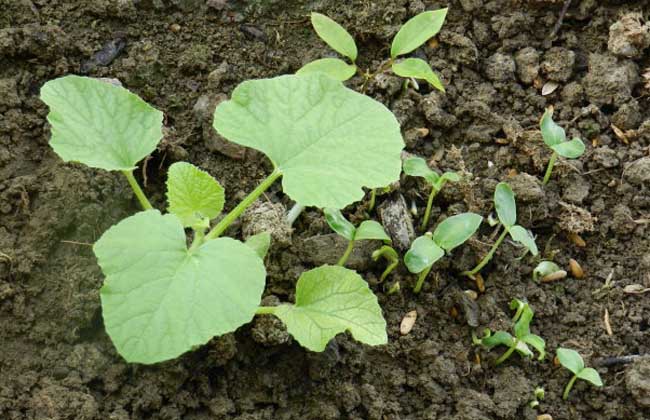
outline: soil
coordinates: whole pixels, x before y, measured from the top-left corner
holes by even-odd
[[[565,2],[557,0],[390,0],[337,2],[332,0],[0,0],[0,293],[0,419],[236,419],[240,420],[283,419],[534,419],[548,413],[555,419],[650,419],[650,359],[641,356],[629,364],[609,363],[607,357],[650,354],[650,302],[647,295],[626,293],[626,285],[650,286],[650,91],[643,75],[650,64],[650,5],[647,1],[573,0],[555,37],[549,39]],[[325,13],[349,28],[359,44],[361,67],[376,68],[388,54],[390,40],[402,23],[419,11],[450,6],[447,22],[437,38],[414,53],[437,68],[448,90],[444,95],[425,86],[404,91],[400,80],[386,73],[370,86],[368,94],[392,108],[402,125],[408,152],[429,158],[438,169],[464,171],[466,182],[446,187],[434,203],[433,222],[467,209],[488,216],[494,187],[501,180],[509,180],[518,196],[520,223],[534,232],[543,255],[567,268],[570,257],[580,263],[587,275],[538,285],[530,277],[536,261],[507,241],[484,271],[485,289],[474,303],[464,291],[478,286],[458,273],[472,266],[493,242],[493,232],[486,224],[475,238],[436,266],[419,296],[409,290],[415,279],[402,266],[383,284],[377,284],[384,263],[370,263],[366,247],[357,252],[355,265],[377,293],[388,323],[389,345],[371,348],[340,334],[322,354],[310,353],[291,340],[280,324],[265,316],[176,360],[152,366],[128,365],[119,357],[103,329],[98,291],[103,280],[90,246],[109,226],[139,209],[125,180],[117,175],[61,162],[48,147],[47,108],[37,98],[42,83],[68,73],[115,78],[166,114],[167,135],[138,175],[155,205],[163,209],[166,168],[174,161],[187,160],[214,174],[225,186],[231,208],[271,169],[263,155],[228,144],[206,128],[206,115],[243,80],[295,72],[305,62],[334,54],[313,34],[307,16],[310,11]],[[330,236],[321,214],[308,209],[292,230],[276,233],[268,264],[267,301],[290,300],[300,272],[341,254],[330,250],[345,245]],[[491,364],[501,351],[486,352],[471,346],[472,326],[508,329],[511,298],[526,298],[536,312],[531,330],[546,339],[550,357],[541,362],[513,357],[497,369]],[[408,243],[421,219],[408,220],[413,201],[421,214],[428,194],[425,184],[404,177],[398,189],[378,197],[377,217],[384,216],[399,241]],[[548,158],[536,125],[546,106],[555,106],[555,119],[588,144],[581,159],[559,162],[548,186],[539,184]],[[600,389],[578,382],[567,403],[560,398],[570,374],[552,363],[552,353],[559,345],[577,349],[599,371],[606,385]],[[266,195],[267,223],[272,226],[290,202],[275,185]],[[412,309],[419,314],[413,330],[403,337],[399,332],[400,320]],[[527,407],[537,385],[545,388],[546,397],[537,409]],[[228,232],[236,237],[259,230],[244,220]],[[364,217],[366,202],[346,209],[353,220]],[[389,295],[385,291],[399,280],[401,292]],[[550,82],[558,86],[543,97],[542,87]],[[353,78],[348,86],[359,89],[361,81]]]

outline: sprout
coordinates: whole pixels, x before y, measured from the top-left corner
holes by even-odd
[[[399,256],[395,250],[395,249],[388,245],[384,245],[379,249],[374,251],[371,258],[375,261],[382,257],[387,260],[389,264],[381,275],[379,281],[383,282],[390,273],[398,266],[399,262]]]
[[[553,112],[553,107],[546,110],[540,122],[540,127],[544,143],[553,151],[547,167],[543,181],[544,185],[548,183],[554,166],[556,162],[558,155],[567,158],[578,158],[585,152],[585,146],[581,139],[575,138],[570,141],[566,141],[566,135],[565,130],[554,122],[552,118]]]
[[[344,266],[352,252],[355,241],[366,240],[381,240],[390,244],[391,240],[384,230],[383,226],[378,222],[371,220],[364,221],[356,228],[345,218],[339,210],[327,208],[324,211],[328,225],[338,234],[349,241],[346,250],[336,265]]]
[[[592,368],[585,367],[583,359],[577,351],[565,348],[559,348],[556,353],[557,358],[561,365],[573,373],[573,376],[567,384],[563,394],[563,399],[567,400],[570,392],[577,379],[582,379],[587,381],[598,387],[602,387],[603,383],[598,372]]]

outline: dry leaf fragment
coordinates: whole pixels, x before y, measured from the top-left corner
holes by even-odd
[[[543,283],[547,283],[559,280],[566,278],[567,274],[567,272],[563,270],[559,270],[555,272],[554,272],[543,277],[539,280]]]
[[[413,328],[417,318],[417,310],[412,310],[405,315],[401,322],[400,327],[400,335],[408,335]]]
[[[609,313],[607,308],[605,309],[604,318],[604,323],[605,329],[608,335],[611,336],[613,335],[613,332],[611,327]]]
[[[586,247],[586,243],[578,234],[574,233],[569,233],[568,235],[568,239],[575,245],[579,247]]]
[[[550,95],[552,93],[559,87],[558,83],[553,81],[549,81],[543,85],[541,94],[544,96]]]
[[[584,272],[582,268],[578,262],[574,259],[572,257],[569,261],[569,266],[573,277],[577,279],[582,279],[584,276]]]
[[[629,142],[628,138],[623,130],[622,130],[615,125],[611,123],[611,127],[614,133],[617,137],[620,140],[625,144],[629,144]]]
[[[641,294],[650,292],[650,288],[647,288],[640,284],[633,284],[631,285],[625,286],[623,290],[625,294]]]

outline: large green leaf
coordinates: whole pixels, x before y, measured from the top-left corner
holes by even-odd
[[[213,219],[222,211],[225,201],[224,189],[211,175],[189,163],[183,162],[178,162],[171,165],[168,172],[167,187],[167,197],[169,205],[169,211],[179,217],[184,226],[194,226],[206,219]]]
[[[338,234],[349,241],[355,240],[356,229],[352,223],[348,221],[338,209],[326,208],[324,212],[327,222],[331,229]]]
[[[259,304],[265,283],[265,270],[262,261],[252,249],[240,242],[229,238],[220,238],[206,242],[193,252],[188,251],[183,227],[175,215],[162,215],[156,210],[149,210],[125,219],[105,232],[93,248],[106,279],[100,293],[106,330],[121,355],[129,362],[154,363],[174,358],[198,345],[204,344],[214,336],[230,332],[251,320]]]
[[[303,346],[310,350],[319,352],[324,350],[328,342],[338,334],[347,330],[357,340],[370,345],[381,345],[387,343],[386,323],[376,297],[369,288],[366,282],[354,271],[338,266],[323,266],[303,273],[297,283],[295,304],[276,307],[273,313],[286,324],[288,332]]]
[[[580,157],[585,151],[585,146],[581,139],[575,138],[570,141],[562,142],[551,146],[551,149],[559,155],[563,157],[572,159]]]
[[[48,82],[41,88],[41,99],[51,108],[47,118],[51,126],[51,147],[65,161],[79,162],[91,167],[109,170],[132,170],[136,163],[154,151],[162,136],[162,126],[163,114],[149,105],[137,96],[125,89],[97,79],[77,76],[66,76]]]
[[[425,160],[419,157],[410,157],[405,159],[403,163],[403,170],[406,175],[420,177],[426,179],[432,186],[439,180],[440,176],[436,172],[429,168],[429,167]]]
[[[444,87],[438,77],[431,68],[428,63],[421,59],[417,58],[409,58],[393,64],[392,67],[393,72],[399,76],[408,78],[411,77],[425,80],[437,89],[443,92],[445,91]]]
[[[220,134],[233,142],[260,150],[268,156],[283,176],[283,190],[294,200],[306,206],[341,208],[361,199],[364,194],[362,187],[379,188],[398,180],[401,167],[401,151],[404,146],[399,125],[393,114],[379,102],[346,88],[340,83],[323,74],[318,73],[304,76],[287,75],[269,79],[247,81],[236,87],[231,100],[219,104],[214,115],[214,126]]]
[[[361,223],[358,227],[354,239],[355,241],[362,240],[380,240],[388,242],[392,240],[385,231],[382,225],[376,221],[372,220],[366,220]]]
[[[245,244],[256,252],[261,259],[265,258],[267,254],[271,244],[271,234],[267,232],[262,232],[251,236],[246,239]]]
[[[357,57],[357,48],[353,38],[342,26],[327,16],[313,12],[311,15],[311,21],[314,28],[320,38],[336,51],[349,58],[354,62]]]
[[[565,348],[557,348],[556,355],[561,365],[572,372],[577,375],[581,371],[584,369],[584,362],[582,358],[578,352],[574,350]]]
[[[449,217],[439,224],[434,231],[432,238],[435,243],[446,251],[450,251],[465,242],[477,231],[483,219],[480,215],[468,212]]]
[[[552,118],[553,113],[553,109],[549,107],[545,112],[540,122],[540,127],[543,139],[546,144],[551,147],[560,143],[564,142],[566,138],[566,134],[564,129],[554,122]]]
[[[416,49],[429,39],[438,33],[444,22],[447,12],[447,8],[437,10],[423,12],[412,18],[403,25],[394,38],[391,47],[391,56],[393,59],[400,55],[406,54]]]
[[[336,80],[343,81],[350,79],[356,73],[357,69],[356,65],[349,64],[337,58],[325,58],[317,60],[308,63],[296,72],[297,75],[304,75],[318,72],[323,73]]]
[[[504,182],[500,182],[495,189],[494,198],[494,202],[497,214],[500,221],[507,229],[516,223],[517,217],[516,206],[514,193],[509,185]]]
[[[414,240],[404,257],[404,262],[410,272],[415,274],[419,273],[432,266],[437,261],[444,256],[444,250],[437,245],[429,236],[425,235],[419,237]]]

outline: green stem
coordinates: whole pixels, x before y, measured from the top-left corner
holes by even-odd
[[[372,189],[371,191],[369,204],[368,208],[368,212],[370,212],[374,209],[376,202],[376,189]]]
[[[472,276],[478,273],[491,259],[499,246],[505,238],[508,233],[508,229],[504,227],[504,230],[490,250],[476,267],[470,271],[463,272],[463,274],[468,276]]]
[[[426,208],[423,220],[421,226],[421,231],[425,231],[428,225],[431,214],[432,204],[434,199],[438,192],[439,191],[434,188],[432,188],[431,192],[428,199]]]
[[[197,249],[204,243],[205,239],[205,232],[202,228],[198,230],[194,230],[194,237],[191,245],[189,249],[190,254],[191,253]]]
[[[380,282],[383,282],[392,271],[396,268],[399,263],[399,261],[398,260],[394,260],[389,264],[381,275],[380,278]]]
[[[274,314],[277,308],[278,307],[275,307],[261,306],[257,308],[256,313],[257,315],[268,314]]]
[[[263,182],[248,195],[213,228],[205,237],[206,240],[214,239],[220,236],[250,205],[278,179],[282,174],[279,170],[275,169]]]
[[[128,171],[124,170],[126,171],[122,171],[130,185],[140,203],[144,210],[149,210],[154,209],[136,180],[133,175],[133,170]]]
[[[515,339],[513,346],[508,349],[503,355],[496,360],[495,365],[496,366],[497,366],[502,363],[510,357],[515,350],[517,346],[518,343],[518,339]]]
[[[367,73],[362,75],[365,79],[361,88],[361,94],[365,94],[368,84],[371,80],[372,80],[379,74],[391,67],[394,62],[393,58],[390,58],[387,62],[382,65],[378,70],[373,73],[369,74]]]
[[[570,390],[571,390],[574,384],[577,379],[577,375],[574,375],[568,383],[566,387],[565,388],[563,395],[563,400],[567,400],[569,395]]]
[[[414,293],[418,294],[420,291],[423,285],[425,279],[431,270],[432,269],[432,265],[431,265],[421,272],[418,278],[418,280],[413,290]]]
[[[543,185],[545,185],[549,182],[552,171],[553,168],[556,162],[558,154],[554,151],[549,161],[543,180]]]
[[[344,253],[337,263],[338,266],[344,266],[347,261],[349,258],[353,250],[354,244],[354,240],[350,240],[346,249]]]

